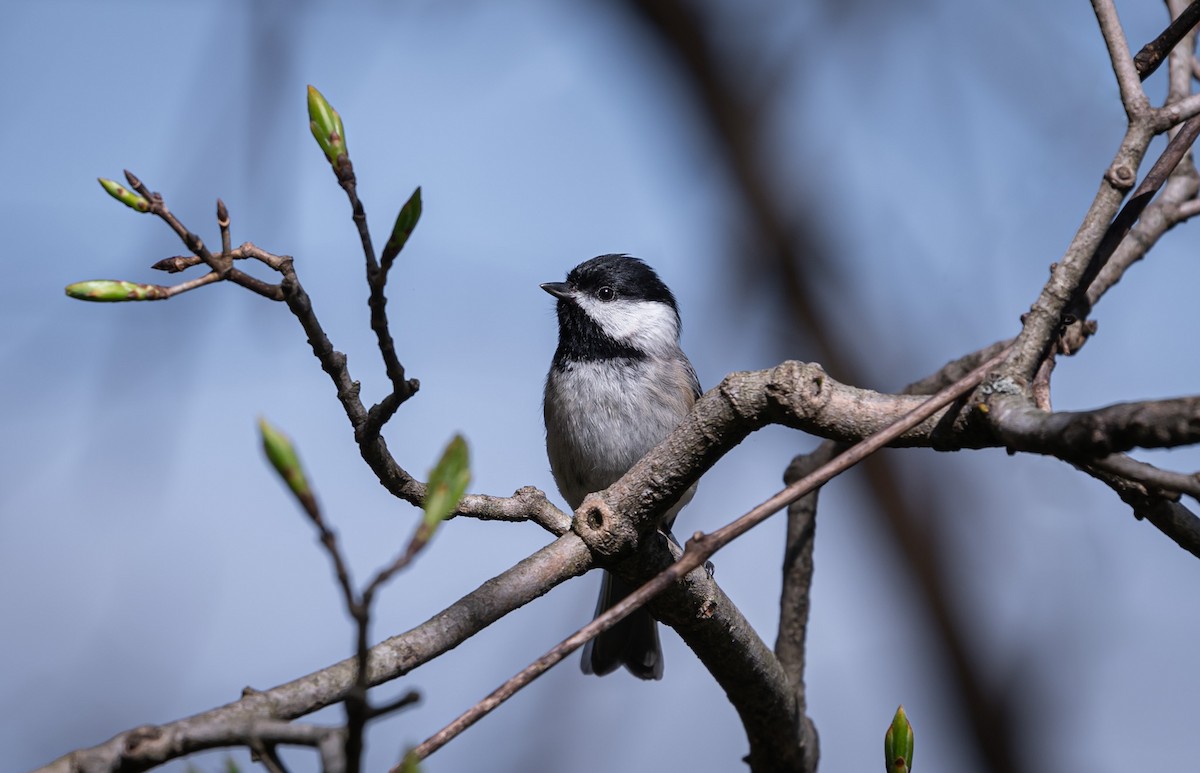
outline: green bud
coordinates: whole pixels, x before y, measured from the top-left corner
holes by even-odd
[[[381,257],[381,263],[385,266],[389,265],[402,249],[416,226],[422,213],[422,207],[421,188],[418,186],[399,212],[391,234],[383,250]]]
[[[311,498],[311,491],[297,454],[290,440],[281,432],[269,424],[265,419],[260,417],[259,426],[264,451],[269,461],[291,491],[303,501],[307,498]]]
[[[901,704],[895,713],[894,718],[885,735],[885,761],[887,773],[909,773],[912,767],[914,736],[912,728]]]
[[[419,759],[414,749],[410,748],[406,752],[398,768],[399,773],[420,773]]]
[[[113,302],[159,300],[169,297],[167,288],[157,285],[136,283],[118,280],[89,280],[70,284],[65,289],[66,294],[70,297],[82,300],[100,302]]]
[[[150,208],[149,201],[142,196],[127,189],[115,181],[104,178],[98,178],[99,182],[102,186],[111,196],[134,210],[141,212],[148,212]]]
[[[310,128],[314,137],[330,162],[336,166],[338,156],[347,152],[343,123],[339,115],[316,88],[308,85],[308,111],[310,119]]]
[[[454,512],[465,492],[470,479],[469,456],[466,442],[461,435],[456,435],[447,446],[441,458],[430,474],[424,506],[425,514],[415,540],[424,543],[430,539],[442,521]]]

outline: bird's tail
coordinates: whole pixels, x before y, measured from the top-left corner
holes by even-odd
[[[588,642],[584,647],[581,666],[585,674],[606,675],[622,665],[635,676],[645,680],[659,680],[663,677],[664,664],[656,621],[644,608],[639,608],[611,628]],[[598,616],[634,590],[605,570],[601,590],[595,614]]]

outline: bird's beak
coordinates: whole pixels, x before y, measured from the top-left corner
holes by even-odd
[[[550,282],[539,285],[543,290],[559,299],[566,299],[570,298],[572,294],[569,285],[563,282]]]

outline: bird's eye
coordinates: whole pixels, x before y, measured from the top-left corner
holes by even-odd
[[[613,288],[609,286],[604,286],[599,288],[596,294],[599,299],[606,302],[615,299],[616,294]]]

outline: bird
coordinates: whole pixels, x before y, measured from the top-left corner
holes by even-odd
[[[605,254],[571,268],[564,282],[546,282],[539,286],[556,299],[558,342],[545,384],[544,409],[547,454],[555,483],[572,510],[577,510],[587,494],[605,490],[678,426],[701,394],[697,373],[679,345],[681,320],[675,296],[649,264],[624,254]],[[622,666],[639,679],[660,680],[665,670],[656,622],[646,609],[638,609],[612,628],[587,643],[582,655],[582,672],[604,676]],[[634,590],[605,570],[596,611],[597,616]],[[666,512],[660,529],[674,542],[669,530],[679,510],[693,498],[694,485]]]

